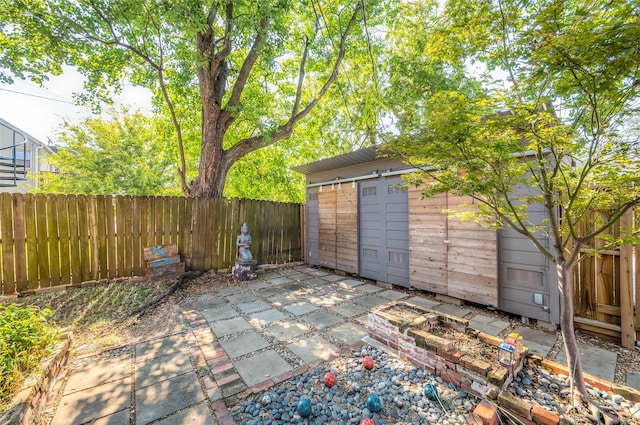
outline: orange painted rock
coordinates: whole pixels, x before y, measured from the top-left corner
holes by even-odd
[[[328,387],[330,388],[335,385],[336,381],[336,379],[335,375],[331,372],[326,372],[323,378],[323,380],[324,384]]]
[[[372,369],[374,365],[374,361],[372,357],[370,356],[365,356],[363,359],[363,367],[368,370]]]
[[[361,420],[360,425],[375,425],[375,423],[372,419],[368,418],[365,418]]]

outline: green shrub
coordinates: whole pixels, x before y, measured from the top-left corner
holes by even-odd
[[[0,305],[0,405],[5,404],[18,387],[27,376],[38,368],[41,359],[47,356],[57,339],[58,332],[51,318],[52,311],[48,309],[41,309],[31,306],[25,307],[12,304],[7,306]]]

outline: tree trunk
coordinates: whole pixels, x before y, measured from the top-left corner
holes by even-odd
[[[578,349],[573,317],[574,313],[573,286],[570,277],[573,270],[573,266],[568,266],[563,259],[559,259],[556,266],[557,270],[561,306],[560,323],[565,352],[566,353],[570,377],[575,388],[583,398],[588,399],[588,395],[584,379],[580,354]]]
[[[224,133],[218,126],[218,119],[212,114],[205,114],[207,108],[203,109],[203,125],[201,145],[201,152],[199,161],[198,174],[197,178],[193,181],[190,187],[189,196],[193,197],[216,198],[222,198],[227,174],[231,165],[226,157],[225,152],[222,148]]]

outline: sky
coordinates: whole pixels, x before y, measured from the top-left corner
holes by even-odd
[[[81,91],[84,78],[72,68],[67,68],[61,76],[53,77],[47,82],[43,89],[33,82],[16,79],[13,85],[0,84],[0,117],[44,143],[56,142],[56,134],[65,117],[72,122],[76,122],[88,116],[92,113],[89,107],[75,105],[72,94]],[[122,95],[115,98],[115,102],[146,111],[151,110],[151,94],[147,89],[125,85]]]

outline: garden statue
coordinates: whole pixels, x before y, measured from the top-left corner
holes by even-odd
[[[249,249],[252,243],[251,237],[248,233],[248,227],[246,223],[244,223],[241,228],[241,232],[237,239],[236,244],[238,247],[238,256],[237,261],[242,262],[248,260],[253,260],[253,257]]]
[[[250,249],[252,242],[251,236],[249,234],[249,229],[246,223],[244,223],[241,228],[240,234],[237,236],[236,245],[238,248],[238,254],[235,265],[232,270],[232,275],[240,280],[249,280],[257,277],[257,261],[253,259]]]

